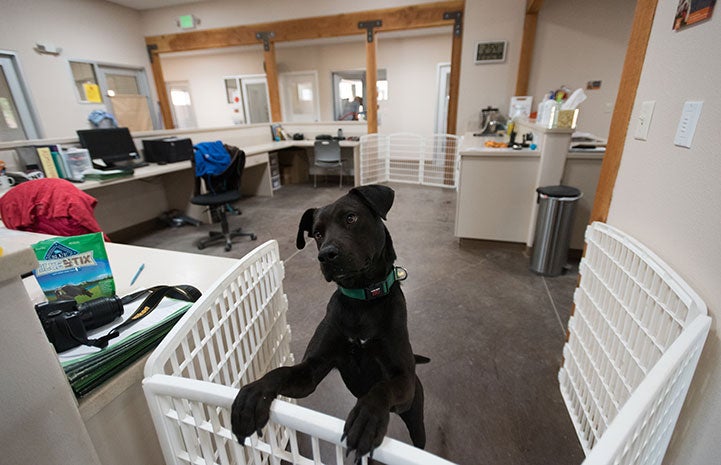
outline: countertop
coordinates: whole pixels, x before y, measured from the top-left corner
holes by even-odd
[[[540,156],[540,152],[538,149],[534,150],[527,148],[517,150],[509,148],[495,148],[487,147],[483,144],[487,141],[493,141],[500,142],[505,141],[505,137],[493,137],[495,136],[481,137],[475,136],[470,132],[465,134],[459,153],[463,156],[522,156],[526,157],[531,156]]]

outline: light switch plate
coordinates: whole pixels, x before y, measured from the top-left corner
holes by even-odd
[[[683,108],[681,117],[674,140],[675,145],[683,147],[690,148],[691,144],[702,107],[704,101],[686,101]]]
[[[655,106],[655,101],[644,101],[642,104],[640,113],[638,119],[637,125],[635,133],[634,138],[640,140],[647,140],[650,124]]]

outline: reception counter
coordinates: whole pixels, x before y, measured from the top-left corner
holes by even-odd
[[[519,133],[532,132],[538,148],[516,150],[508,148],[488,148],[483,144],[489,139],[466,134],[460,151],[459,182],[456,207],[455,236],[465,238],[524,243],[532,248],[536,214],[536,187],[563,184],[579,188],[585,195],[578,205],[571,240],[571,248],[583,249],[583,233],[590,214],[604,152],[569,152],[568,148],[572,131],[568,129],[547,129],[531,124],[520,125]]]

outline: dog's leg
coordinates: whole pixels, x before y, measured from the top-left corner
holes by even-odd
[[[424,396],[422,384],[416,375],[416,380],[415,393],[412,405],[408,410],[399,414],[406,425],[409,431],[411,439],[415,447],[423,449],[426,443],[426,437],[424,423]]]

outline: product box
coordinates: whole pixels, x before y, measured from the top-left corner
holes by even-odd
[[[146,139],[142,141],[145,161],[162,164],[190,160],[194,153],[191,139],[185,138],[169,137],[171,138],[151,139]]]
[[[92,233],[86,235],[66,237],[57,237],[45,240],[32,245],[39,263],[38,269],[32,270],[48,301],[74,299],[80,303],[100,297],[109,297],[115,295],[115,285],[106,251],[102,233]]]

